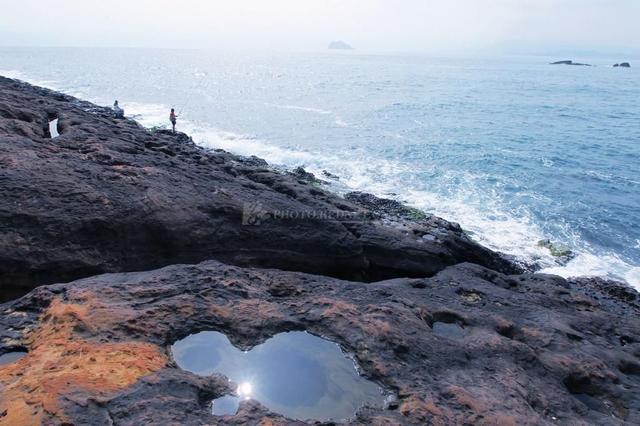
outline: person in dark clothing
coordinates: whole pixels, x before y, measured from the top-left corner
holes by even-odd
[[[177,132],[176,131],[177,115],[176,116],[175,111],[172,107],[170,115],[170,121],[172,125],[173,133]]]

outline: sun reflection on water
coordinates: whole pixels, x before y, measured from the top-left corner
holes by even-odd
[[[237,392],[237,394],[242,398],[247,399],[247,400],[251,398],[253,391],[253,387],[251,383],[249,382],[243,382],[238,385]]]

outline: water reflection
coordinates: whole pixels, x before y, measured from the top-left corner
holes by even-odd
[[[24,351],[13,351],[15,352],[11,352],[0,355],[0,365],[4,365],[12,363],[17,361],[28,354]]]
[[[219,416],[228,415],[235,415],[238,410],[240,402],[240,398],[233,396],[224,396],[213,401],[212,406],[212,413]]]
[[[51,138],[55,138],[59,136],[58,130],[58,120],[57,118],[49,122],[49,129],[51,137]]]
[[[359,376],[353,361],[344,354],[336,344],[304,332],[281,333],[247,352],[240,351],[231,344],[225,335],[217,332],[203,332],[188,337],[176,343],[172,348],[174,358],[181,368],[200,375],[223,374],[238,385],[238,399],[255,399],[271,410],[293,419],[340,420],[352,417],[361,406],[382,407],[384,402],[382,390],[375,384]],[[213,402],[213,413],[222,415],[231,400],[221,398]]]
[[[451,339],[463,339],[466,333],[462,326],[456,323],[435,322],[432,327],[435,334],[444,337]]]

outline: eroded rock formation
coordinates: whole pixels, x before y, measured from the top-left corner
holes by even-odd
[[[471,263],[449,267],[432,278],[391,280],[372,284],[348,282],[325,277],[273,270],[239,268],[212,261],[194,266],[178,265],[151,272],[103,275],[71,283],[41,287],[20,300],[2,306],[0,350],[26,347],[30,353],[13,365],[0,367],[0,409],[7,419],[35,419],[53,423],[65,421],[81,424],[91,419],[99,424],[166,424],[176,420],[184,424],[257,424],[261,420],[282,418],[253,403],[245,403],[236,417],[212,417],[209,401],[233,391],[222,377],[203,378],[178,370],[169,355],[169,346],[178,339],[200,330],[223,331],[239,348],[249,348],[282,331],[305,330],[331,339],[353,354],[367,376],[398,395],[398,404],[386,410],[364,409],[353,422],[359,424],[581,424],[633,424],[640,421],[640,340],[640,311],[637,295],[600,280],[569,282],[557,277],[537,275],[504,275]],[[463,331],[461,336],[447,337],[436,333],[436,323],[457,324]]]

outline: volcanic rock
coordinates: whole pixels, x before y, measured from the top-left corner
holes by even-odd
[[[176,263],[194,263],[214,259],[241,266],[271,267],[371,282],[392,277],[429,277],[447,266],[469,261],[507,272],[517,270],[512,263],[473,242],[443,220],[441,224],[417,221],[410,227],[392,227],[371,218],[370,211],[319,188],[304,169],[287,174],[272,170],[263,159],[236,156],[221,150],[206,150],[196,145],[187,135],[158,129],[150,131],[131,120],[113,118],[112,111],[72,97],[0,77],[0,300],[10,300],[37,286],[110,272],[147,270]],[[52,140],[47,122],[57,117],[60,135]],[[439,243],[421,238],[432,233]]]
[[[605,296],[618,285],[599,280],[567,281],[559,277],[540,275],[504,275],[477,265],[462,264],[447,268],[431,278],[390,280],[369,285],[300,273],[236,267],[210,261],[197,265],[176,265],[149,272],[103,275],[70,283],[40,287],[21,299],[0,307],[0,353],[21,347],[29,354],[13,364],[0,366],[0,410],[9,424],[101,423],[123,425],[160,424],[286,424],[290,422],[254,402],[243,402],[236,416],[215,417],[211,414],[210,401],[234,391],[220,375],[204,378],[180,370],[168,354],[170,345],[187,335],[206,330],[223,332],[238,348],[247,350],[282,331],[304,330],[338,343],[360,364],[363,374],[398,397],[386,410],[365,408],[352,419],[350,424],[637,424],[640,420],[640,319],[637,298],[615,290],[616,298]],[[461,332],[447,335],[438,332],[444,326],[454,327]]]

